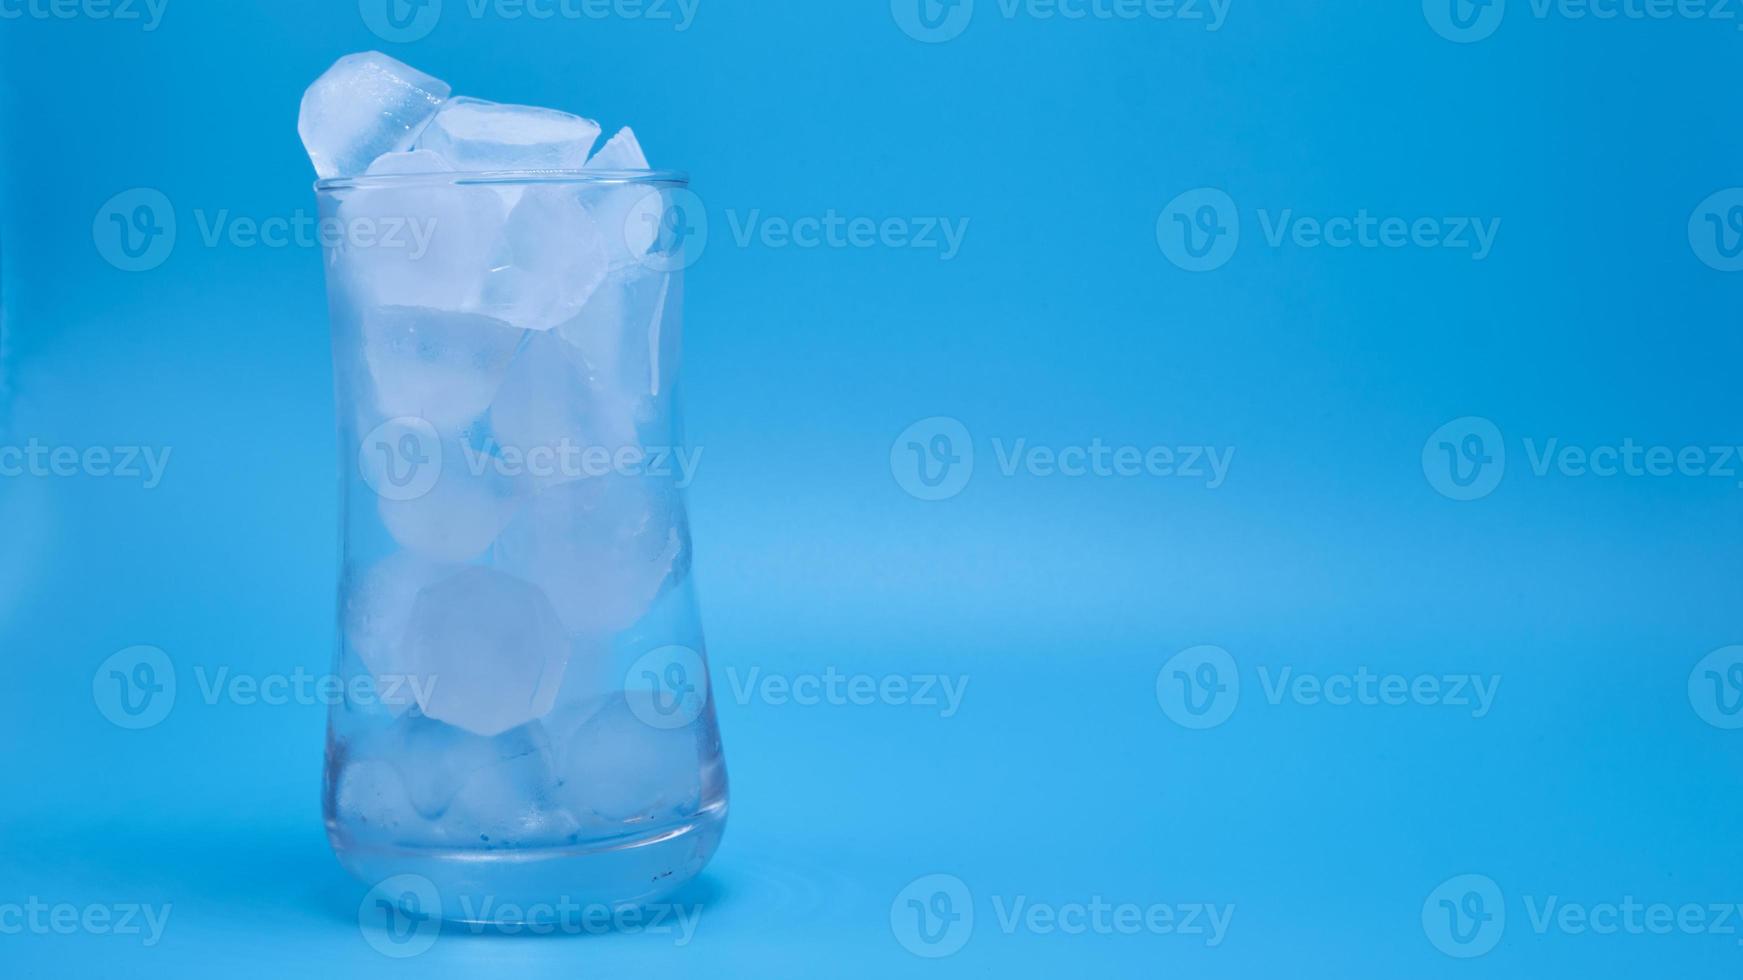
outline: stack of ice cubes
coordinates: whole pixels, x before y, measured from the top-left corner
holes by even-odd
[[[398,840],[487,847],[561,842],[682,811],[699,793],[697,732],[651,728],[632,712],[611,667],[614,646],[672,584],[686,540],[671,488],[645,478],[577,467],[585,449],[636,447],[644,406],[658,394],[657,352],[668,292],[667,273],[646,258],[663,205],[653,185],[552,179],[510,181],[474,175],[567,171],[646,171],[649,164],[632,130],[621,129],[595,151],[600,125],[566,112],[452,97],[448,84],[373,51],[344,57],[307,89],[298,130],[321,179],[361,178],[336,192],[347,245],[332,256],[335,313],[358,331],[359,432],[392,420],[416,420],[436,432],[440,475],[421,494],[383,494],[375,503],[390,551],[346,576],[344,618],[346,662],[376,680],[376,722],[345,733],[335,794],[341,818]],[[353,248],[349,228],[403,229],[402,242]],[[655,345],[631,357],[625,346]]]

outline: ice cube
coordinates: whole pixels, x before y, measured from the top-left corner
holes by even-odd
[[[377,507],[381,520],[396,542],[419,558],[438,563],[465,563],[488,551],[519,505],[520,483],[497,459],[454,438],[440,440],[426,465],[439,465],[439,472],[427,491],[404,499],[384,494],[379,497]]]
[[[551,603],[537,587],[494,569],[474,566],[419,592],[404,641],[401,659],[429,681],[427,689],[419,692],[419,705],[425,715],[480,735],[495,736],[549,714],[560,688],[569,653],[569,641]]]
[[[320,178],[361,175],[380,155],[410,148],[443,105],[451,90],[445,83],[375,51],[343,56],[303,94],[297,129]]]
[[[485,316],[406,306],[387,306],[366,310],[362,324],[364,355],[374,382],[377,409],[387,418],[408,417],[424,418],[443,431],[455,431],[484,412],[494,397],[525,334],[508,323]]]
[[[493,556],[500,567],[540,586],[550,598],[565,626],[573,633],[595,635],[614,632],[634,624],[647,611],[674,570],[687,543],[687,531],[680,522],[681,511],[667,481],[646,475],[614,473],[548,487],[535,495],[499,537]]]
[[[607,473],[620,450],[639,447],[630,405],[616,399],[583,372],[578,354],[555,334],[534,334],[513,362],[491,411],[491,429],[505,456],[515,453],[534,488]]]
[[[472,172],[546,170],[578,170],[584,165],[601,129],[596,122],[552,109],[500,104],[469,98],[455,98],[442,107],[418,141],[419,148],[437,151],[460,170]]]
[[[422,821],[397,770],[387,762],[375,760],[354,760],[346,763],[340,772],[335,798],[339,819],[346,824],[386,838],[401,839],[410,835],[421,826]]]
[[[556,329],[559,336],[571,346],[587,374],[623,398],[635,399],[658,395],[661,334],[672,277],[638,265],[612,272],[579,314]]]
[[[501,785],[504,771],[520,775],[529,795],[548,792],[554,771],[554,758],[549,737],[539,725],[520,726],[491,737],[479,736],[412,711],[370,745],[371,758],[390,762],[398,773],[410,801],[421,815],[433,819],[441,817],[479,774],[489,775],[483,782]]]
[[[606,636],[577,636],[572,638],[570,656],[556,706],[546,720],[548,730],[572,730],[597,710],[602,698],[623,686],[623,668],[614,655],[614,643]]]
[[[454,168],[439,154],[429,150],[411,150],[409,151],[387,153],[377,158],[369,167],[365,174],[372,176],[441,174],[453,172]]]
[[[609,265],[614,269],[643,264],[660,239],[662,223],[677,218],[676,213],[668,215],[667,191],[661,185],[647,182],[629,182],[603,185],[587,190],[586,203],[604,237]]]
[[[472,846],[499,847],[564,843],[580,830],[580,823],[553,799],[559,783],[550,751],[543,750],[488,765],[467,776],[439,822],[449,839]],[[543,734],[538,725],[529,730]]]
[[[571,188],[560,186],[538,186],[526,189],[509,214],[492,257],[478,309],[527,330],[549,330],[574,317],[583,308],[607,274],[608,262],[606,237]]]
[[[583,814],[590,812],[611,821],[626,822],[689,813],[699,801],[701,760],[698,726],[662,730],[646,724],[636,715],[622,694],[612,694],[573,731],[556,733],[560,783],[558,798],[573,811]]]
[[[414,691],[425,682],[401,661],[401,644],[419,591],[454,573],[458,567],[423,560],[409,553],[396,553],[366,569],[346,590],[344,620],[345,637],[372,677],[375,698],[397,718],[415,702]]]
[[[665,200],[660,186],[644,183],[629,183],[599,188],[590,196],[589,205],[606,236],[611,265],[616,268],[633,263],[649,252],[657,238],[658,225],[665,212]],[[626,126],[607,141],[586,165],[586,169],[601,171],[636,171],[649,169],[649,163],[632,130]]]
[[[632,130],[628,127],[624,127],[603,145],[586,164],[586,169],[593,170],[620,171],[649,170],[649,164]]]
[[[418,182],[383,186],[362,186],[345,191],[338,213],[341,259],[338,264],[367,305],[424,307],[450,311],[475,310],[509,211],[502,195],[491,186]],[[454,169],[435,152],[422,150],[385,155],[369,167],[368,176],[447,173]]]

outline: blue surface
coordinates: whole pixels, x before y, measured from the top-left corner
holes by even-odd
[[[1738,622],[1742,464],[1706,450],[1742,442],[1734,235],[1717,239],[1743,184],[1743,139],[1729,106],[1740,37],[1735,13],[1601,18],[1531,3],[1231,4],[1222,21],[1056,16],[991,0],[922,12],[899,3],[699,3],[692,19],[521,17],[455,0],[399,31],[366,4],[169,1],[157,23],[98,16],[108,5],[0,2],[0,236],[4,318],[0,447],[151,447],[172,453],[160,481],[36,470],[0,479],[0,715],[10,789],[0,800],[0,972],[10,976],[616,976],[633,970],[732,976],[1735,976],[1740,915],[1704,911],[1742,900],[1737,688],[1728,683]],[[328,854],[318,812],[324,707],[202,695],[217,670],[258,679],[329,669],[337,526],[330,361],[318,251],[239,242],[232,222],[312,215],[311,177],[294,129],[298,93],[338,54],[379,47],[481,97],[563,107],[636,127],[656,164],[690,170],[711,234],[688,285],[687,413],[705,463],[691,492],[697,563],[734,798],[726,846],[690,900],[705,908],[690,942],[645,933],[536,939],[446,935],[415,959],[381,957],[357,927],[363,891]],[[1225,477],[1060,475],[1001,463],[1017,439],[1027,447],[1233,447]],[[173,711],[156,727],[127,732],[98,712],[92,677],[110,654],[142,643],[166,651],[179,681]],[[967,677],[958,711],[899,697],[806,706],[748,685],[752,670],[791,681],[829,671],[873,677]],[[1500,678],[1486,713],[1427,692],[1399,703],[1332,703],[1277,680],[1357,674]],[[138,187],[165,195],[178,237],[154,269],[123,272],[103,231],[106,201]],[[1603,477],[1534,458],[1556,446],[1699,448],[1685,472]],[[17,926],[32,899],[85,911],[170,905],[160,937]],[[829,217],[905,220],[883,246],[795,247],[775,223]],[[1197,902],[1235,910],[1217,944],[1155,918]],[[1330,247],[1313,223],[1365,212],[1374,246]],[[1133,910],[1070,933],[1045,918],[1095,902]],[[939,221],[967,227],[957,250],[893,245]],[[1628,901],[1667,908],[1603,932],[1581,918]],[[1495,231],[1486,253],[1448,220],[1458,216]]]

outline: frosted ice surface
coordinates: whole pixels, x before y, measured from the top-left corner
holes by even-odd
[[[349,824],[359,825],[381,835],[403,836],[414,831],[421,822],[421,816],[413,806],[409,794],[396,769],[385,761],[371,760],[356,760],[347,763],[341,771],[336,791],[336,806],[342,820]]]
[[[386,186],[362,186],[345,192],[338,212],[341,246],[345,254],[341,267],[362,299],[371,305],[420,307],[453,312],[476,310],[509,212],[503,196],[492,186],[413,182]],[[437,154],[423,150],[386,155],[370,167],[369,176],[451,172],[452,167]]]
[[[558,756],[562,783],[558,797],[573,810],[582,813],[590,812],[612,821],[648,819],[692,809],[700,797],[700,749],[696,726],[670,730],[651,727],[636,715],[622,694],[613,694],[573,732],[559,733]]]
[[[470,733],[414,712],[405,716],[370,746],[378,757],[391,763],[399,774],[411,802],[422,816],[433,819],[442,816],[474,778],[484,773],[486,782],[501,783],[504,772],[519,777],[530,793],[543,791],[554,775],[554,757],[548,736],[539,725],[522,726],[490,737]]]
[[[386,418],[413,417],[426,419],[442,432],[455,432],[485,411],[496,394],[525,333],[503,321],[484,316],[408,306],[387,306],[366,311],[362,323],[364,355],[374,382],[377,407]]]
[[[552,109],[501,104],[470,98],[456,98],[444,105],[418,141],[419,148],[438,152],[460,170],[471,172],[542,170],[578,170],[584,165],[601,129],[596,122]]]
[[[520,483],[505,474],[494,460],[482,455],[469,455],[469,448],[452,439],[440,443],[440,474],[428,491],[404,500],[381,495],[376,503],[380,519],[397,543],[420,558],[434,562],[463,563],[487,553],[520,504]]]
[[[414,704],[413,687],[423,683],[401,660],[401,644],[419,591],[457,571],[455,566],[430,562],[406,553],[396,553],[368,568],[349,586],[345,600],[344,626],[346,638],[373,678],[375,696],[396,717]]]
[[[543,487],[607,471],[600,453],[615,454],[626,447],[638,447],[632,405],[583,373],[578,356],[554,334],[534,334],[513,362],[491,411],[492,432],[501,446],[521,454],[533,486]]]
[[[614,171],[647,170],[650,164],[632,130],[628,127],[624,127],[603,145],[586,164],[586,169]]]
[[[547,487],[530,499],[498,539],[494,555],[500,567],[544,588],[569,631],[594,635],[614,632],[632,625],[647,612],[676,565],[687,538],[677,519],[678,511],[667,484],[651,477],[611,474]]]
[[[384,154],[371,163],[366,173],[371,176],[451,173],[454,169],[440,154],[427,150],[412,150]]]
[[[297,129],[320,178],[361,175],[380,155],[410,148],[450,95],[449,85],[376,51],[343,56],[307,89],[301,103]]]
[[[556,328],[559,336],[569,344],[585,372],[621,399],[645,398],[659,393],[658,369],[661,334],[670,287],[669,275],[634,265],[612,273],[577,316]]]
[[[479,310],[528,330],[550,330],[579,313],[605,277],[608,268],[607,237],[583,205],[572,187],[560,186],[534,186],[523,191],[508,217],[490,261],[490,272],[484,281]]]
[[[491,568],[472,566],[419,593],[403,643],[401,659],[428,682],[428,688],[418,693],[423,714],[478,735],[495,736],[544,717],[555,704],[569,655],[569,641],[551,603],[537,587]]]
[[[560,844],[581,829],[578,820],[553,800],[558,782],[550,752],[541,750],[480,768],[466,777],[440,821],[444,832],[454,841],[495,847],[539,843]]]

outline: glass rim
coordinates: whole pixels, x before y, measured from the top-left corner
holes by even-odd
[[[687,187],[690,179],[687,172],[676,170],[537,170],[531,171],[441,172],[402,174],[364,175],[320,179],[315,184],[315,191],[321,192],[398,187],[456,185],[576,185],[625,186],[648,185]]]

